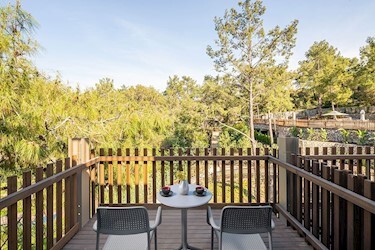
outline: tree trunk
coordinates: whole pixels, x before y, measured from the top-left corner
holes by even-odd
[[[253,96],[252,83],[250,83],[251,87],[250,86],[249,101],[249,120],[250,136],[252,148],[252,154],[255,155],[256,153],[256,145],[254,129],[254,119],[253,102]]]
[[[320,118],[322,115],[322,98],[323,97],[319,96],[318,101],[318,112]]]
[[[269,110],[268,113],[268,117],[269,129],[270,143],[271,147],[274,141],[273,135],[272,124],[271,114]]]

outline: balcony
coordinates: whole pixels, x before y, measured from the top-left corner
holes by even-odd
[[[145,205],[150,211],[150,215],[154,216],[157,205],[156,194],[162,186],[176,183],[175,174],[177,169],[183,169],[189,182],[206,186],[212,191],[213,197],[210,203],[218,217],[221,207],[230,204],[248,205],[257,204],[271,204],[274,208],[276,224],[274,235],[274,247],[287,249],[298,248],[334,249],[353,248],[372,249],[375,243],[375,194],[374,169],[375,159],[374,148],[360,149],[367,154],[348,154],[354,150],[345,151],[334,149],[341,154],[330,155],[331,149],[303,149],[304,155],[299,154],[298,145],[288,139],[279,145],[279,152],[262,149],[256,149],[256,155],[250,155],[250,150],[200,149],[175,150],[171,149],[149,150],[124,150],[100,149],[98,156],[88,149],[87,140],[74,139],[70,147],[71,157],[46,166],[37,168],[34,174],[29,171],[23,173],[22,188],[18,188],[17,177],[10,177],[7,181],[7,189],[8,195],[0,200],[1,222],[1,248],[46,249],[94,249],[95,235],[91,228],[98,205],[118,206]],[[160,228],[159,241],[160,249],[170,249],[178,246],[180,241],[180,211],[166,208],[163,213],[163,222]],[[188,238],[197,246],[209,250],[210,238],[210,231],[205,219],[206,214],[203,208],[188,210],[189,227]]]

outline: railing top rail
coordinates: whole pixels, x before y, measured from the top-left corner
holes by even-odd
[[[339,160],[344,159],[342,160],[351,159],[375,159],[375,154],[355,154],[351,155],[297,155],[303,158],[301,159],[308,159],[315,160],[313,159],[326,160]]]
[[[297,167],[291,164],[282,161],[272,156],[269,156],[270,161],[275,163],[289,171],[310,181],[316,184],[329,191],[330,191],[344,199],[374,214],[375,214],[375,202],[367,198],[349,190],[331,182],[311,173]]]
[[[98,162],[98,157],[94,158],[87,162],[73,167],[66,170],[60,173],[56,174],[41,181],[33,184],[16,192],[9,195],[1,199],[0,200],[0,210],[13,204],[20,200],[21,200],[35,193],[40,191],[49,186],[60,181],[65,178],[73,175],[82,171],[86,167],[90,166]]]
[[[99,161],[191,161],[202,160],[200,161],[208,160],[206,161],[215,160],[264,160],[268,159],[268,155],[259,155],[255,156],[247,155],[228,155],[206,156],[199,156],[191,155],[181,156],[175,155],[177,156],[101,156],[99,157]]]

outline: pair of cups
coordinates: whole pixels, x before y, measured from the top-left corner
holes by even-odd
[[[205,190],[204,187],[201,186],[197,186],[195,190],[197,194],[201,195],[203,194]],[[170,188],[169,186],[166,186],[162,187],[162,192],[164,195],[168,195],[170,192]]]

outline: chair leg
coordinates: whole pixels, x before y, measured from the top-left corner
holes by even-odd
[[[97,233],[96,242],[96,250],[99,250],[99,233]]]
[[[272,242],[272,232],[270,232],[268,233],[269,243],[269,249],[272,250],[273,249]]]
[[[155,250],[157,250],[157,229],[155,229],[154,232],[154,236],[155,246]]]

